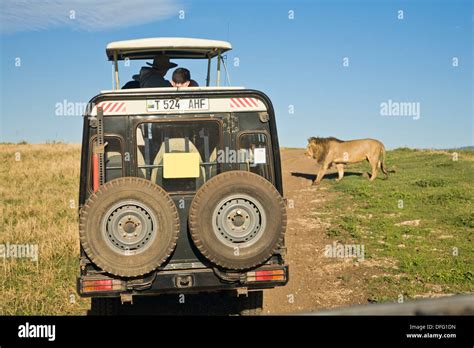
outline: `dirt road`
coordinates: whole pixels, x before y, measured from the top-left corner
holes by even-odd
[[[362,267],[352,260],[328,258],[324,256],[325,246],[337,240],[326,237],[327,221],[330,215],[321,211],[326,201],[331,199],[334,193],[329,193],[325,187],[313,187],[311,184],[317,170],[316,164],[305,156],[302,149],[283,149],[281,153],[285,197],[289,200],[288,209],[288,223],[286,235],[287,261],[290,266],[290,280],[287,286],[265,291],[263,313],[272,314],[314,310],[352,304],[366,303],[367,299],[361,286],[364,279],[371,276],[371,267]],[[325,177],[330,179],[333,174]]]

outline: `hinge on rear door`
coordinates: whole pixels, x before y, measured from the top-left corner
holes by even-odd
[[[269,114],[266,112],[259,112],[259,118],[262,123],[265,123],[269,121]]]
[[[97,117],[95,116],[90,116],[88,117],[89,121],[89,126],[92,128],[96,128],[97,126]]]

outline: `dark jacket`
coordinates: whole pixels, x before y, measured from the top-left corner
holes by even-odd
[[[141,88],[158,87],[172,87],[169,81],[164,79],[164,78],[156,69],[149,67],[142,67],[140,71],[140,75],[139,79]]]
[[[140,88],[139,75],[137,74],[135,75],[133,75],[132,78],[134,80],[128,81],[124,86],[123,84],[122,89],[129,89],[136,88]]]
[[[128,82],[123,86],[122,85],[122,89],[129,89],[136,88],[140,88],[140,82],[135,80],[132,80]]]

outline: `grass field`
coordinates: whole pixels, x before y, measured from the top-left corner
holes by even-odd
[[[340,193],[324,207],[332,214],[330,220],[332,227],[327,230],[327,235],[336,238],[344,244],[360,244],[365,246],[365,258],[369,263],[371,259],[385,260],[382,270],[382,275],[367,280],[367,298],[372,302],[399,300],[421,296],[435,296],[440,294],[474,292],[474,151],[458,151],[457,156],[443,151],[425,151],[405,149],[388,151],[388,166],[396,165],[396,174],[390,174],[389,180],[377,180],[371,183],[357,175],[349,175],[339,183],[323,181],[330,191]],[[347,167],[348,172],[363,172],[369,170],[367,162]]]
[[[89,301],[80,299],[75,291],[75,278],[78,273],[78,261],[79,245],[77,227],[77,205],[79,176],[80,146],[58,144],[50,145],[0,145],[0,199],[2,203],[0,217],[0,244],[38,244],[38,263],[28,259],[6,258],[0,259],[0,314],[12,315],[49,314],[83,314],[89,305]]]
[[[345,243],[356,243],[365,245],[365,259],[370,262],[371,258],[386,259],[386,263],[380,266],[383,274],[366,280],[369,301],[392,301],[402,295],[409,298],[419,295],[470,292],[474,291],[474,216],[472,203],[474,196],[474,152],[460,151],[456,162],[448,152],[401,149],[388,152],[388,165],[397,167],[397,172],[388,180],[377,179],[373,184],[358,175],[347,175],[342,182],[336,184],[333,180],[323,180],[322,187],[337,193],[334,199],[328,200],[325,208],[330,214],[330,226],[325,233]],[[80,147],[76,145],[55,144],[35,145],[14,145],[0,144],[0,203],[0,244],[33,244],[39,246],[39,255],[37,263],[29,259],[0,258],[0,315],[85,314],[90,301],[78,298],[75,288],[75,279],[78,273],[78,261],[79,245],[77,227],[77,206],[79,175]],[[348,166],[347,173],[367,170],[367,164]]]

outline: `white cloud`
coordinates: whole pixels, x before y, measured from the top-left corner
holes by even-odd
[[[174,16],[178,16],[178,11],[182,8],[177,1],[167,0],[53,0],[1,0],[0,15],[0,28],[1,32],[35,31],[58,27],[68,27],[81,30],[96,31],[133,26],[161,20]]]

